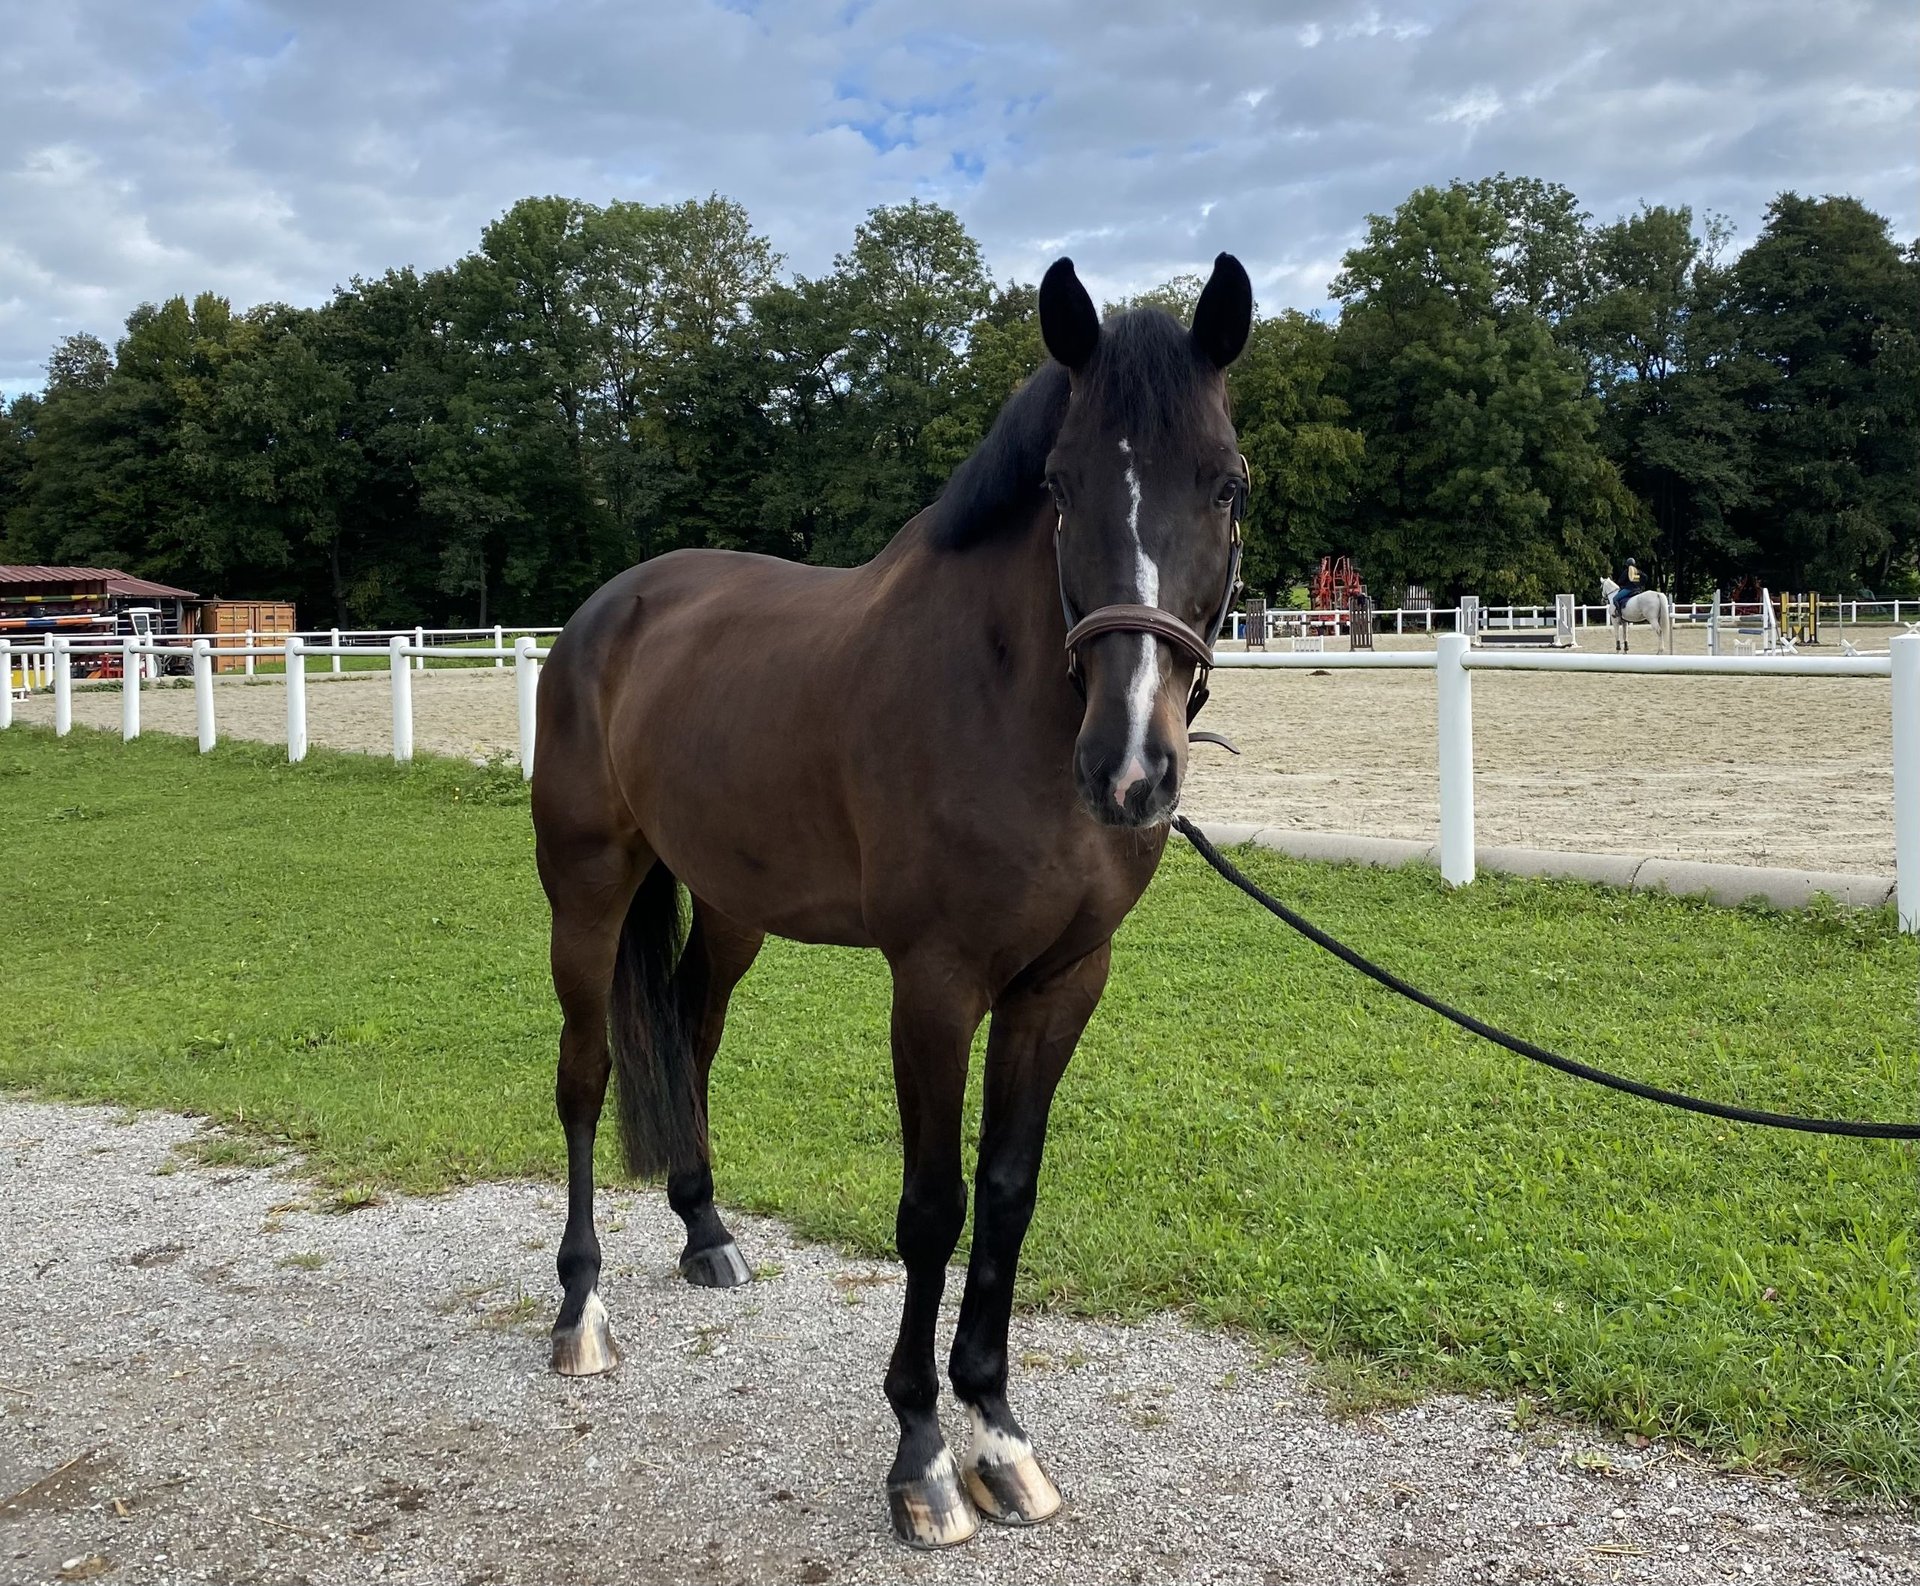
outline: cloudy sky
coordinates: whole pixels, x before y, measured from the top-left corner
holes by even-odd
[[[354,274],[452,261],[507,204],[529,193],[667,201],[716,191],[739,199],[799,273],[825,270],[868,208],[917,196],[954,207],[981,241],[996,276],[1034,279],[1055,254],[1071,251],[1099,295],[1150,284],[1231,248],[1250,266],[1265,309],[1324,306],[1328,281],[1368,212],[1389,210],[1416,185],[1507,170],[1565,182],[1602,218],[1649,200],[1723,211],[1746,237],[1778,190],[1859,195],[1911,238],[1920,218],[1920,7],[1907,0],[1402,0],[1343,6],[1296,0],[983,0],[938,4],[890,0],[494,0],[0,0],[0,392],[37,387],[52,342],[81,329],[112,339],[135,303],[212,288],[242,305],[271,299],[314,304]]]

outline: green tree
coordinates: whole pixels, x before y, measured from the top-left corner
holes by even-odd
[[[111,439],[104,423],[105,393],[113,373],[113,352],[95,336],[80,334],[61,339],[48,359],[48,386],[35,408],[32,432],[15,429],[16,445],[25,465],[15,482],[7,518],[9,557],[20,561],[50,563],[93,562],[108,545],[107,556],[120,555],[122,520],[110,511],[110,497],[104,477],[105,451]]]
[[[835,374],[844,384],[844,399],[830,407],[832,469],[810,553],[815,560],[840,564],[862,562],[882,548],[901,524],[932,501],[944,480],[943,453],[928,430],[944,407],[961,368],[968,330],[990,300],[991,289],[977,244],[952,212],[916,200],[906,205],[876,208],[857,229],[851,250],[839,257],[824,300],[828,319],[842,328],[845,342]]]
[[[586,299],[589,209],[574,200],[553,197],[522,200],[484,230],[480,253],[466,257],[434,284],[444,295],[453,336],[443,364],[446,423],[418,464],[423,511],[438,524],[440,590],[461,599],[473,620],[492,620],[503,585],[509,599],[573,606],[622,561],[615,529],[592,480],[586,454],[589,407],[599,337]]]
[[[1200,276],[1192,273],[1181,273],[1153,288],[1104,304],[1103,317],[1139,308],[1157,308],[1168,313],[1185,325],[1189,325],[1206,281]]]
[[[1452,187],[1498,217],[1499,227],[1491,250],[1496,302],[1503,309],[1525,308],[1555,325],[1584,302],[1589,292],[1587,215],[1569,188],[1536,178],[1510,176],[1503,172],[1471,183],[1455,182]]]
[[[1885,220],[1852,198],[1810,199],[1788,192],[1771,203],[1761,236],[1734,264],[1732,289],[1756,434],[1752,494],[1738,521],[1760,556],[1757,571],[1772,587],[1853,593],[1869,581],[1884,583],[1912,564],[1920,513],[1920,449],[1916,445],[1916,326],[1920,326],[1920,272],[1891,240]]]
[[[68,338],[49,361],[50,382],[30,453],[31,469],[13,521],[15,543],[42,560],[116,566],[199,589],[215,589],[223,575],[247,566],[247,549],[227,533],[229,525],[209,510],[186,443],[190,428],[212,411],[222,370],[253,334],[221,297],[203,293],[190,305],[181,297],[135,309],[111,358],[94,337]]]
[[[27,498],[32,460],[32,448],[42,405],[41,397],[31,393],[18,395],[0,411],[0,561],[27,559],[15,550],[12,525],[17,512],[24,507]]]
[[[1323,555],[1344,552],[1350,500],[1363,474],[1365,442],[1350,422],[1347,404],[1327,388],[1334,364],[1336,333],[1332,326],[1292,310],[1256,322],[1245,351],[1230,371],[1230,387],[1240,442],[1250,464],[1252,485],[1245,525],[1244,577],[1251,588],[1276,592],[1300,579]]]
[[[1682,598],[1702,595],[1715,583],[1731,588],[1752,560],[1753,547],[1735,525],[1735,513],[1750,498],[1752,427],[1741,395],[1733,316],[1725,299],[1730,277],[1717,258],[1729,231],[1724,221],[1711,217],[1703,235],[1696,232],[1690,210],[1651,206],[1591,233],[1589,251],[1590,296],[1563,323],[1564,334],[1588,359],[1592,384],[1602,403],[1601,443],[1649,514],[1655,534],[1651,554]]]
[[[716,195],[674,206],[613,205],[590,222],[591,258],[586,291],[599,328],[606,372],[594,428],[596,474],[630,560],[685,544],[764,549],[757,514],[759,476],[767,465],[768,366],[759,351],[751,320],[753,301],[773,286],[780,260],[768,240],[754,232],[743,207]]]
[[[949,375],[942,408],[930,418],[925,433],[927,462],[934,475],[944,478],[977,447],[1008,397],[1040,368],[1048,356],[1039,330],[1037,288],[1031,284],[1010,282],[998,290],[968,331],[965,355]]]
[[[1369,463],[1354,501],[1355,553],[1373,587],[1388,594],[1411,579],[1448,598],[1472,591],[1487,598],[1536,601],[1596,583],[1611,547],[1637,518],[1637,506],[1594,441],[1598,413],[1577,358],[1558,345],[1546,321],[1529,303],[1505,301],[1500,254],[1511,238],[1507,220],[1493,206],[1459,186],[1418,190],[1390,217],[1370,216],[1367,240],[1347,255],[1332,292],[1345,305],[1336,343],[1338,385],[1364,438]]]
[[[753,330],[763,351],[766,378],[765,411],[769,424],[766,462],[757,484],[756,515],[766,551],[806,561],[826,559],[816,551],[846,540],[845,521],[860,509],[859,493],[845,491],[842,469],[857,432],[851,416],[852,392],[846,370],[849,342],[846,295],[834,279],[801,280],[791,286],[776,285],[753,304]]]
[[[356,453],[324,569],[315,569],[326,603],[342,626],[389,626],[441,614],[439,523],[422,506],[420,476],[439,446],[450,443],[447,412],[466,363],[452,328],[444,273],[422,277],[411,270],[393,270],[376,279],[355,279],[315,316],[306,333],[323,364],[346,382],[347,394],[340,420],[342,440]]]
[[[222,571],[248,569],[254,574],[249,586],[259,593],[288,595],[316,617],[330,593],[336,621],[347,621],[340,568],[345,507],[352,501],[363,458],[346,430],[353,386],[343,371],[328,365],[313,342],[318,316],[312,312],[270,307],[247,316],[250,334],[221,368],[211,399],[182,424],[181,446],[209,534],[208,558]]]

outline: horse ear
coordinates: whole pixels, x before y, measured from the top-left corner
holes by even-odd
[[[1063,257],[1051,264],[1040,285],[1038,300],[1043,339],[1050,354],[1070,371],[1082,370],[1092,356],[1100,334],[1099,316],[1083,284],[1078,281],[1071,258]]]
[[[1250,334],[1253,311],[1253,297],[1250,278],[1236,257],[1224,252],[1216,257],[1213,272],[1196,305],[1191,331],[1192,344],[1218,369],[1223,370],[1239,356]]]

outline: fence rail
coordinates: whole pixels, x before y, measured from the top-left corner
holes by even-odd
[[[1471,680],[1473,672],[1533,671],[1747,677],[1890,677],[1897,908],[1901,929],[1920,934],[1920,633],[1893,638],[1887,655],[1854,657],[1764,656],[1715,657],[1475,650],[1468,635],[1442,634],[1433,650],[1330,653],[1224,652],[1215,658],[1219,669],[1316,669],[1423,670],[1435,672],[1438,737],[1440,869],[1453,886],[1470,884],[1476,874]],[[430,656],[514,661],[521,767],[530,779],[534,765],[537,687],[543,654],[533,633],[523,631],[511,645],[431,645],[394,632],[386,640],[393,708],[392,757],[402,764],[413,758],[412,672]],[[274,645],[248,645],[248,655],[280,657],[286,665],[288,756],[298,762],[307,753],[306,688],[308,657],[364,653],[364,646],[310,644],[297,633]],[[0,678],[10,678],[13,661],[46,659],[51,667],[57,735],[71,729],[72,656],[84,643],[55,637],[26,647],[0,639]],[[139,736],[143,656],[179,648],[160,640],[121,639],[122,737]],[[209,639],[190,641],[199,747],[208,752],[217,742]],[[0,730],[12,724],[12,689],[0,686]]]
[[[1528,671],[1765,677],[1888,677],[1892,678],[1893,778],[1897,910],[1902,930],[1920,934],[1920,634],[1893,638],[1887,655],[1854,657],[1764,656],[1710,657],[1474,649],[1467,635],[1443,634],[1432,651],[1324,653],[1221,653],[1215,663],[1221,669],[1428,669],[1436,674],[1439,780],[1439,847],[1442,878],[1454,886],[1472,883],[1476,871],[1471,677],[1474,672]]]
[[[0,638],[0,710],[0,729],[10,727],[13,713],[12,668],[17,661],[33,673],[44,662],[54,700],[55,735],[66,736],[72,725],[73,658],[79,654],[112,654],[120,657],[121,725],[123,740],[138,737],[145,657],[186,652],[190,655],[198,745],[203,754],[217,745],[212,660],[218,654],[282,660],[285,669],[288,760],[299,763],[307,755],[307,659],[382,652],[366,645],[308,643],[302,635],[290,634],[278,643],[217,647],[208,636],[192,636],[186,646],[161,638],[123,638],[109,645],[60,637],[25,646]],[[558,629],[523,630],[511,645],[419,644],[400,632],[389,635],[385,643],[393,705],[392,754],[397,764],[413,758],[412,673],[429,658],[493,659],[498,667],[511,660],[515,666],[520,758],[523,777],[531,778],[534,763],[537,684],[544,655],[533,632],[552,633]]]
[[[1820,621],[1842,629],[1863,624],[1920,629],[1920,600],[1840,600],[1822,597],[1817,604]],[[1462,632],[1462,606],[1373,608],[1374,631],[1398,634]],[[1351,618],[1348,609],[1268,607],[1266,617],[1273,636],[1283,636],[1290,630],[1344,633]],[[1552,627],[1556,611],[1550,602],[1544,605],[1479,605],[1478,620],[1481,631],[1508,631]],[[1674,602],[1675,621],[1687,625],[1707,625],[1713,618],[1714,602]],[[1574,620],[1576,628],[1605,628],[1609,617],[1605,603],[1575,603]],[[1246,612],[1233,612],[1223,636],[1238,642],[1246,638]],[[1759,610],[1758,600],[1723,601],[1722,619],[1735,612],[1750,616]]]

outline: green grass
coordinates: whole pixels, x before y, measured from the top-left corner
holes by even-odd
[[[1177,849],[1117,942],[1113,982],[1058,1100],[1022,1288],[1026,1301],[1127,1317],[1161,1306],[1317,1350],[1343,1400],[1388,1400],[1437,1386],[1497,1390],[1642,1435],[1675,1434],[1732,1463],[1799,1462],[1877,1496],[1920,1494],[1920,1364],[1916,1364],[1916,1148],[1782,1134],[1667,1112],[1535,1069],[1396,1001],[1283,930]],[[40,1094],[196,1111],[308,1150],[347,1211],[382,1190],[431,1190],[483,1175],[559,1176],[563,1155],[550,1101],[556,1027],[524,792],[514,770],[316,753],[294,768],[274,748],[233,745],[201,759],[184,740],[16,729],[0,738],[8,903],[0,961],[0,1085]],[[1493,877],[1449,895],[1432,874],[1310,866],[1250,851],[1245,868],[1335,932],[1465,1007],[1599,1064],[1720,1098],[1814,1113],[1914,1117],[1916,949],[1887,912],[1781,914]],[[890,1248],[899,1146],[886,1054],[886,976],[876,956],[772,943],[740,990],[716,1076],[714,1129],[722,1200],[786,1215],[803,1231],[879,1255]]]

